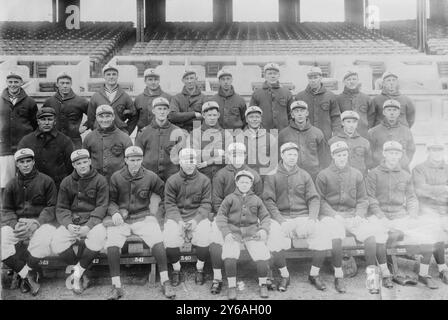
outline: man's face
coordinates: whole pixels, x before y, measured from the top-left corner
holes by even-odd
[[[145,83],[148,89],[149,88],[151,90],[155,90],[159,88],[160,84],[160,78],[158,77],[153,76],[149,76],[145,78]]]
[[[115,86],[118,82],[118,72],[114,70],[108,70],[104,73],[104,77],[106,84],[107,84],[111,86]]]
[[[385,159],[386,164],[390,167],[394,167],[398,165],[401,159],[403,154],[401,151],[395,150],[388,150],[383,152],[383,155]]]
[[[444,153],[446,151],[442,148],[429,148],[428,151],[428,158],[430,161],[437,162],[442,162],[444,159]]]
[[[22,174],[25,175],[29,174],[32,170],[34,166],[35,162],[33,158],[31,157],[27,157],[29,158],[24,158],[17,161],[16,164],[17,167]]]
[[[358,124],[358,120],[348,118],[350,119],[344,119],[343,123],[342,121],[344,132],[345,132],[350,135],[354,133],[356,129]]]
[[[91,160],[90,158],[82,158],[72,163],[73,166],[79,176],[84,176],[88,174],[90,172]]]
[[[196,167],[197,162],[195,158],[191,157],[192,158],[183,158],[179,160],[180,167],[181,167],[184,172],[188,175],[194,174],[193,173]]]
[[[241,193],[248,193],[252,186],[252,179],[249,177],[245,176],[241,176],[235,182],[237,187]]]
[[[113,115],[115,114],[107,113],[104,113],[97,115],[96,118],[99,125],[102,129],[105,129],[111,127],[114,121],[115,116]]]
[[[197,75],[195,74],[190,74],[186,76],[182,79],[182,81],[187,89],[190,90],[191,90],[195,89],[197,81]]]
[[[280,74],[277,70],[271,69],[269,69],[265,71],[265,79],[268,83],[273,84],[279,81]]]
[[[241,167],[245,162],[245,152],[243,151],[237,150],[239,151],[234,151],[228,154],[227,156],[230,164],[232,164],[236,167]]]
[[[344,151],[337,152],[332,154],[332,157],[335,163],[335,164],[338,168],[342,168],[345,167],[348,161],[349,154],[348,150],[342,150]]]
[[[229,90],[231,87],[233,81],[232,76],[225,75],[225,76],[220,77],[219,82],[221,87],[225,90]]]
[[[292,118],[297,122],[299,123],[303,123],[306,122],[307,116],[308,118],[309,113],[308,109],[302,108],[294,108],[291,113]]]
[[[51,131],[54,127],[56,122],[55,119],[56,118],[52,115],[47,115],[37,119],[39,130],[43,132],[47,132]]]
[[[294,149],[291,149],[284,151],[281,155],[283,162],[287,165],[291,167],[297,164],[298,156],[298,150]]]
[[[246,120],[249,126],[249,128],[256,129],[258,129],[260,126],[262,122],[262,115],[258,112],[253,112],[249,114],[248,115],[246,119]]]
[[[398,119],[400,115],[400,109],[393,107],[385,107],[383,110],[383,114],[388,121],[391,122],[396,122]]]
[[[384,88],[388,91],[392,92],[396,91],[396,89],[398,84],[398,80],[396,77],[390,76],[391,77],[387,77],[383,82],[383,88]]]
[[[59,92],[63,95],[67,95],[70,91],[72,86],[72,82],[70,79],[66,78],[61,78],[57,81],[56,85],[58,89]]]
[[[143,157],[141,156],[132,156],[128,157],[125,157],[125,162],[128,168],[129,172],[131,172],[131,174],[135,174],[141,167],[143,159]]]
[[[359,84],[359,77],[356,75],[351,75],[344,80],[344,84],[347,88],[352,89],[356,89]]]
[[[152,112],[157,120],[161,122],[165,122],[167,119],[167,118],[169,111],[169,107],[164,105],[159,105],[152,109]]]
[[[18,92],[20,89],[23,83],[23,81],[17,78],[8,78],[6,81],[7,87],[9,91],[10,92],[14,94]]]
[[[320,88],[321,84],[322,77],[320,74],[312,73],[314,74],[310,74],[306,77],[308,77],[308,81],[309,85],[312,89],[316,89]]]
[[[214,109],[210,109],[203,113],[204,120],[205,124],[212,127],[216,125],[218,121],[220,114],[218,110]]]

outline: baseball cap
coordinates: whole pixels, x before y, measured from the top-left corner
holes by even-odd
[[[158,106],[165,106],[169,107],[169,102],[166,98],[162,97],[156,97],[152,102],[152,107],[154,108]]]
[[[195,74],[196,76],[196,71],[194,69],[188,68],[184,71],[182,78],[183,79],[187,76],[191,74]]]
[[[297,101],[295,101],[291,103],[290,108],[291,111],[297,108],[308,109],[308,106],[306,102],[301,100]]]
[[[107,64],[103,67],[102,71],[103,75],[106,71],[111,70],[116,70],[114,71],[119,72],[116,66],[111,64]]]
[[[19,79],[23,81],[23,80],[22,76],[15,72],[11,71],[7,74],[6,79],[13,78]]]
[[[346,142],[342,141],[338,141],[333,143],[332,143],[330,147],[331,154],[345,150],[349,150],[349,148]]]
[[[245,117],[246,117],[251,113],[257,112],[261,114],[262,116],[263,112],[262,109],[260,107],[256,106],[251,106],[247,108],[245,112]]]
[[[65,72],[62,72],[58,74],[56,78],[56,83],[59,79],[63,79],[64,78],[72,80],[72,78],[69,74]]]
[[[79,149],[72,152],[70,158],[71,158],[71,162],[74,162],[81,159],[86,158],[90,158],[90,155],[88,150],[84,149]]]
[[[343,79],[343,81],[347,79],[349,77],[353,75],[359,76],[357,75],[359,74],[355,71],[349,70],[344,74]]]
[[[359,120],[360,118],[358,113],[354,111],[350,110],[345,110],[341,115],[341,121],[344,121],[346,119],[354,119]]]
[[[382,80],[383,82],[386,78],[390,77],[394,77],[398,79],[398,75],[395,74],[395,73],[388,71],[386,71],[382,76]]]
[[[55,110],[53,108],[49,107],[41,107],[37,112],[36,117],[37,119],[41,118],[45,116],[55,116],[56,114]]]
[[[281,153],[282,153],[288,150],[295,149],[298,151],[299,151],[299,146],[298,148],[297,144],[291,142],[287,142],[283,144],[280,149]]]
[[[236,142],[234,143],[229,144],[227,149],[229,153],[232,153],[237,151],[246,152],[246,145],[245,147],[244,143]]]
[[[436,137],[428,140],[426,144],[427,149],[438,149],[442,150],[445,148],[445,144],[441,138],[437,137]]]
[[[32,150],[28,148],[22,148],[15,152],[14,157],[15,161],[18,161],[22,159],[32,157],[33,159],[35,155],[33,151],[34,150]]]
[[[96,112],[97,117],[98,115],[108,113],[113,115],[114,113],[114,111],[112,107],[108,105],[101,105],[97,107]]]
[[[131,146],[127,148],[126,147],[125,153],[125,157],[138,156],[143,156],[143,152],[141,148],[136,146]]]
[[[149,68],[144,71],[144,78],[149,77],[153,77],[160,78],[160,74],[157,73],[155,69],[151,68]]]
[[[399,151],[403,152],[403,148],[401,144],[399,142],[395,141],[388,141],[383,144],[383,151],[388,151],[392,150]]]
[[[263,71],[266,72],[268,70],[275,70],[279,72],[280,72],[280,68],[278,64],[274,63],[268,63],[264,66]]]
[[[202,106],[202,112],[205,112],[212,109],[217,109],[219,112],[219,106],[217,102],[213,101],[206,101]]]
[[[307,75],[316,74],[322,75],[322,71],[320,67],[316,66],[313,66],[308,70]]]
[[[388,99],[390,100],[386,100],[383,104],[383,109],[387,107],[394,107],[398,109],[402,108],[401,107],[400,102],[396,100],[392,99]]]
[[[254,176],[250,171],[246,170],[242,170],[238,172],[237,173],[235,176],[235,181],[237,181],[240,177],[244,176],[249,177],[252,181],[254,180]]]
[[[231,76],[232,78],[232,75],[230,71],[225,69],[220,69],[222,70],[219,70],[217,74],[217,78],[219,79],[224,76]]]

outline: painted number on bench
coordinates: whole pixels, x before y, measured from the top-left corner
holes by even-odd
[[[404,254],[407,252],[406,249],[407,248],[397,248],[396,251],[397,253]]]
[[[49,261],[47,260],[40,260],[39,263],[39,265],[49,265]]]
[[[143,263],[144,262],[144,258],[142,257],[135,257],[134,260],[134,262],[139,263]]]
[[[188,255],[186,256],[182,256],[180,257],[180,261],[185,261],[183,262],[191,261],[192,259],[192,257]]]

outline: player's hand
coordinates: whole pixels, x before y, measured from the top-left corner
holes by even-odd
[[[90,230],[91,229],[87,226],[81,226],[78,230],[78,235],[83,238],[86,237],[87,237],[87,235]]]
[[[197,164],[197,168],[200,169],[207,167],[207,162],[205,161],[203,162],[201,162]]]
[[[14,235],[17,239],[22,240],[24,240],[25,239],[28,232],[27,224],[19,221],[16,225],[14,231]]]
[[[82,134],[87,130],[87,127],[83,125],[82,124],[79,128],[79,133]]]
[[[188,224],[188,229],[192,231],[194,231],[196,228],[198,224],[196,220],[192,219]]]
[[[182,220],[178,222],[179,230],[179,234],[180,232],[181,237],[184,237],[186,225],[184,221]]]
[[[254,236],[253,238],[256,240],[261,241],[266,241],[267,239],[267,234],[265,230],[264,229],[260,229]]]
[[[202,119],[202,114],[198,112],[195,112],[195,117],[198,119]]]
[[[112,220],[115,226],[118,226],[124,223],[123,218],[120,213],[116,212],[118,213],[116,213],[112,216]]]
[[[68,231],[73,235],[78,235],[79,230],[79,226],[78,225],[70,224],[67,227]]]
[[[226,243],[230,243],[235,241],[235,239],[232,233],[230,233],[226,235],[225,239],[224,239]]]
[[[281,223],[281,229],[283,233],[287,236],[290,236],[290,232],[291,233],[293,228],[292,227],[290,222],[288,221],[284,221],[286,222]]]

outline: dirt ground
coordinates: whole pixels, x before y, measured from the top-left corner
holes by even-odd
[[[382,289],[381,295],[370,295],[365,286],[365,265],[363,259],[357,259],[358,273],[355,277],[346,279],[347,293],[339,295],[334,288],[332,272],[332,267],[328,261],[322,269],[321,274],[327,285],[327,290],[323,292],[317,290],[308,282],[307,277],[311,261],[304,260],[287,261],[291,276],[291,284],[287,292],[269,291],[269,299],[278,300],[381,300],[406,300],[410,299],[429,300],[448,300],[448,285],[442,283],[438,277],[437,266],[433,263],[430,269],[430,273],[439,285],[439,289],[435,290],[428,289],[422,284],[405,287],[397,285],[392,289]],[[4,274],[4,286],[2,292],[2,299],[9,300],[38,299],[47,300],[104,300],[111,288],[107,267],[98,266],[89,271],[92,282],[90,287],[80,296],[75,295],[65,287],[65,275],[63,270],[51,273],[46,273],[41,282],[42,286],[39,295],[34,297],[29,294],[23,294],[18,290],[7,289],[9,277]],[[154,300],[165,299],[161,292],[160,283],[154,288],[150,288],[147,281],[148,271],[147,266],[132,266],[127,268],[122,266],[122,281],[125,292],[123,299],[134,300]],[[207,274],[207,281],[203,286],[195,285],[194,280],[194,264],[183,264],[182,269],[185,275],[185,281],[176,290],[176,299],[185,300],[226,300],[227,287],[225,279],[222,293],[217,296],[213,296],[209,293],[212,277],[210,269],[206,269]],[[238,299],[253,300],[259,299],[255,265],[250,262],[238,265],[238,281],[244,281],[245,289],[238,291]],[[411,261],[399,259],[400,268],[406,273],[411,273],[414,265]]]

